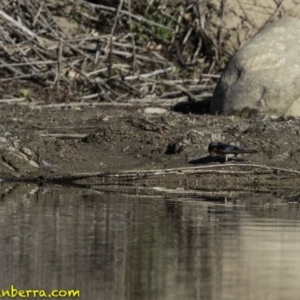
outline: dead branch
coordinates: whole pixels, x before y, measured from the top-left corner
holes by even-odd
[[[159,96],[163,89],[165,98],[171,95],[172,102],[187,99],[197,100],[204,97],[203,91],[191,87],[192,81],[196,84],[214,86],[218,78],[217,74],[206,74],[213,72],[205,62],[202,66],[186,63],[194,54],[191,46],[198,37],[198,33],[195,29],[193,19],[185,19],[186,14],[192,17],[194,4],[180,7],[170,7],[170,11],[152,11],[152,2],[147,6],[151,11],[150,15],[144,14],[143,10],[137,12],[139,5],[132,5],[131,1],[120,1],[117,7],[107,5],[93,4],[87,1],[69,0],[61,3],[60,12],[58,17],[55,1],[48,1],[38,2],[31,0],[2,0],[0,7],[0,31],[1,45],[0,52],[1,58],[0,62],[1,82],[28,82],[28,80],[43,83],[43,87],[69,90],[69,96],[80,102],[90,99],[114,102],[135,96],[142,98],[148,96],[145,87],[149,87],[150,93]],[[175,48],[175,44],[184,64],[180,67],[177,66],[177,61],[168,56]],[[203,74],[198,79],[190,72],[190,77],[186,75],[186,68],[201,68]],[[58,20],[63,18],[67,24],[74,24],[75,29],[71,31],[66,30]],[[106,31],[99,32],[94,28],[99,28],[102,19],[107,20]],[[107,18],[107,13],[115,18]],[[186,56],[187,49],[191,52]],[[149,84],[144,82],[149,78]],[[197,52],[201,52],[200,46]]]
[[[300,172],[296,170],[283,168],[271,167],[265,165],[251,164],[219,164],[217,165],[210,165],[190,167],[174,168],[150,170],[129,170],[118,172],[96,172],[78,173],[74,174],[44,177],[44,181],[54,182],[73,181],[96,177],[97,178],[116,178],[129,180],[146,179],[156,176],[175,175],[185,176],[183,175],[197,175],[218,174],[229,175],[227,176],[237,175],[241,176],[257,175],[274,174],[274,172],[280,172],[295,176],[295,175],[299,176]],[[39,180],[40,178],[34,178],[30,180]],[[235,170],[227,170],[233,168]]]

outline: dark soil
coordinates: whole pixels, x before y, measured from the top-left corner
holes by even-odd
[[[207,146],[212,141],[230,142],[238,146],[257,149],[258,153],[243,155],[228,163],[237,165],[241,163],[255,164],[299,170],[300,150],[299,134],[300,130],[300,119],[292,117],[255,116],[243,119],[238,117],[186,114],[170,112],[160,115],[147,115],[140,109],[87,108],[83,110],[61,109],[53,109],[33,110],[26,106],[5,106],[0,107],[2,117],[0,127],[0,174],[3,179],[13,178],[22,180],[41,177],[47,178],[64,175],[95,172],[119,172],[123,170],[147,170],[204,165],[220,165],[221,170],[224,166],[224,160],[219,157],[208,158]],[[214,174],[186,176],[168,176],[167,181],[170,186],[195,187],[195,181],[202,179],[199,188],[217,188],[225,185],[235,190],[238,186],[265,187],[267,179],[269,189],[273,184],[277,187],[298,186],[298,175],[287,176],[276,172],[273,177],[248,175],[238,176]],[[157,184],[158,176],[152,182]]]

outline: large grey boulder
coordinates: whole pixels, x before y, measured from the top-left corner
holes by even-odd
[[[225,113],[229,114],[241,111],[244,107],[256,110],[259,112],[277,114],[287,114],[296,116],[300,116],[300,20],[296,18],[287,17],[266,26],[254,37],[241,48],[232,58],[223,72],[221,77],[216,87],[210,106],[211,113]]]

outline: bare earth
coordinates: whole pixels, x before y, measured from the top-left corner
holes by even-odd
[[[162,115],[147,115],[139,108],[118,109],[112,108],[86,108],[82,110],[58,109],[33,110],[26,106],[11,106],[5,105],[1,108],[0,141],[0,175],[2,179],[33,180],[60,178],[64,179],[77,174],[100,172],[117,174],[126,170],[136,170],[137,176],[129,178],[118,178],[118,183],[151,185],[164,184],[172,187],[206,189],[220,189],[235,190],[240,189],[263,190],[293,188],[298,188],[299,174],[288,170],[299,170],[300,150],[299,138],[300,119],[291,117],[254,116],[249,118],[188,114],[169,112]],[[210,141],[232,142],[237,146],[258,149],[258,153],[239,156],[235,160],[225,163],[218,157],[208,158],[207,147]],[[145,174],[146,170],[164,170],[172,168],[186,169],[200,167],[205,169],[189,174],[184,171],[172,172],[168,175],[159,173],[144,177],[137,174],[141,173]],[[99,183],[99,177],[86,179],[84,183]],[[264,166],[273,167],[269,169]]]
[[[264,24],[284,15],[295,15],[295,1],[282,1],[279,5],[273,1],[263,7],[254,0],[247,7],[232,1],[202,1],[200,6],[196,2],[168,1],[134,1],[131,12],[125,1],[120,15],[116,14],[117,6],[115,1],[89,1],[75,4],[59,1],[46,1],[46,6],[35,5],[34,1],[17,2],[12,4],[7,0],[4,8],[7,18],[2,23],[3,40],[2,55],[6,68],[2,68],[0,88],[0,180],[71,183],[90,185],[119,184],[135,187],[157,186],[183,190],[228,191],[259,191],[298,190],[300,170],[298,163],[300,159],[300,119],[287,117],[257,116],[248,117],[207,115],[205,105],[197,107],[192,101],[207,103],[216,83],[218,75],[234,52]],[[193,113],[169,112],[159,115],[148,115],[139,107],[122,108],[110,106],[75,108],[50,108],[46,105],[71,104],[94,94],[99,95],[84,102],[92,101],[96,104],[108,105],[119,100],[118,105],[128,105],[128,100],[137,98],[145,105],[146,96],[159,95],[155,104],[176,105],[178,110]],[[255,154],[239,156],[234,160],[226,163],[218,157],[208,158],[207,146],[212,141],[220,141],[258,150]],[[11,26],[9,17],[21,21],[19,26]],[[148,82],[139,78],[140,74],[151,75]],[[156,9],[165,3],[167,14]],[[183,96],[191,102],[185,105],[181,103]],[[29,39],[24,29],[32,35],[36,39]],[[130,15],[140,16],[133,23]],[[41,62],[42,58],[48,63],[43,68]],[[16,81],[18,77],[32,80]],[[199,19],[201,24],[201,35],[198,27]],[[138,78],[128,80],[133,75]]]

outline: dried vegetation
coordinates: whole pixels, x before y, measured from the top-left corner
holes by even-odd
[[[149,104],[149,102],[169,106],[183,100],[201,100],[210,96],[215,85],[220,70],[230,55],[222,49],[222,21],[224,10],[223,4],[218,8],[210,5],[210,1],[130,0],[111,1],[51,0],[40,1],[30,0],[2,0],[0,6],[0,94],[1,102],[31,102],[32,106],[81,105],[120,105]],[[220,20],[214,33],[207,30],[207,25],[212,14],[219,14]]]

